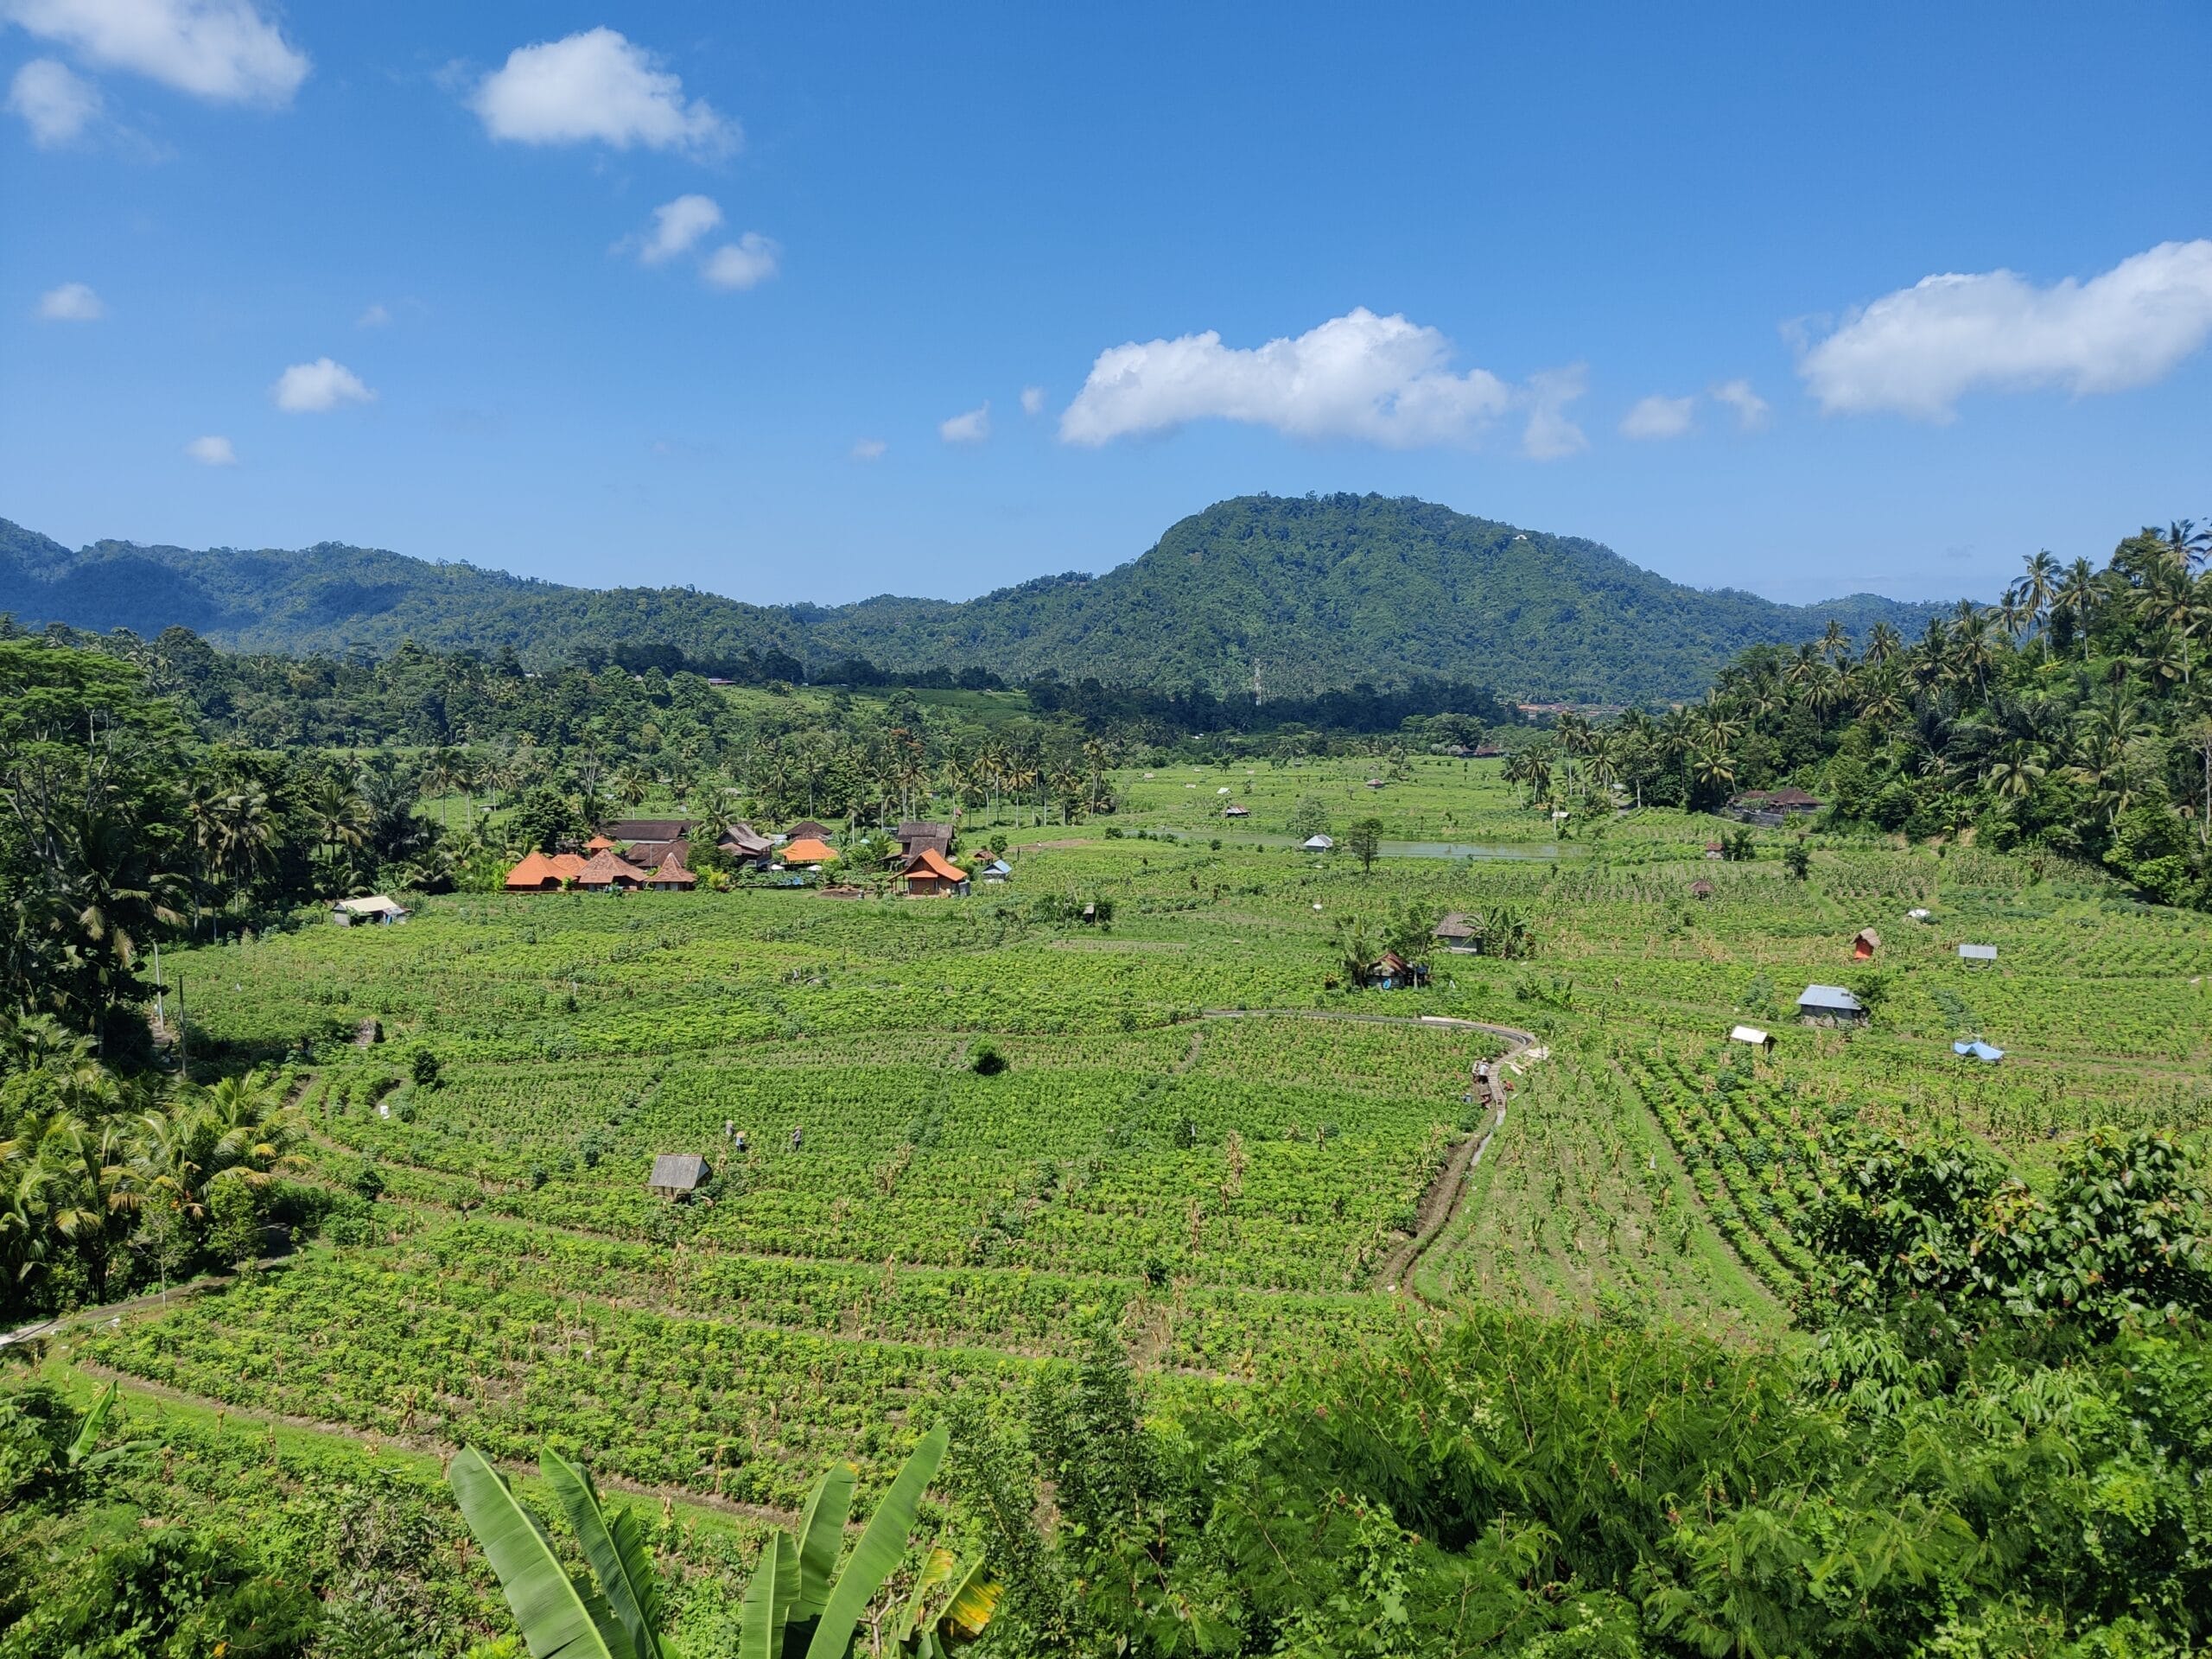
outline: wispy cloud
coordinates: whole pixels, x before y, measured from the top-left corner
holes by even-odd
[[[850,451],[851,459],[864,461],[873,461],[880,459],[887,452],[887,445],[883,440],[877,438],[864,438],[854,442]]]
[[[986,402],[978,408],[950,417],[941,423],[938,429],[941,439],[948,443],[975,444],[983,442],[989,435],[989,402]]]
[[[1736,378],[1716,385],[1709,390],[1712,398],[1734,410],[1739,429],[1745,431],[1757,430],[1767,423],[1770,412],[1769,403],[1754,391],[1747,379]]]
[[[195,438],[184,446],[184,454],[197,463],[212,467],[226,467],[237,465],[238,458],[231,440],[226,436],[210,435]]]
[[[10,80],[6,107],[24,119],[35,143],[41,149],[62,148],[75,142],[100,115],[105,103],[99,89],[56,60],[39,57],[23,64]]]
[[[385,327],[391,321],[391,313],[382,302],[372,302],[365,308],[356,319],[356,327],[364,328]]]
[[[639,257],[645,264],[659,264],[690,250],[699,239],[723,222],[721,209],[713,200],[702,194],[686,194],[653,209],[653,226],[639,239]]]
[[[502,67],[484,76],[467,101],[493,139],[535,144],[600,142],[617,149],[644,148],[708,154],[724,152],[739,143],[739,129],[702,99],[685,99],[680,77],[659,67],[653,55],[612,29],[602,27],[514,49]]]
[[[1693,429],[1695,399],[1692,397],[1671,397],[1654,393],[1637,401],[1619,424],[1621,435],[1635,441],[1662,441],[1680,437]]]
[[[778,243],[756,232],[747,232],[734,243],[719,247],[705,257],[702,272],[709,284],[728,289],[747,290],[776,276],[779,269],[782,250]]]
[[[2069,278],[2040,287],[2010,271],[1932,275],[1858,309],[1802,353],[1799,372],[1824,410],[1833,414],[1892,411],[1936,423],[1954,419],[1958,399],[1974,389],[2019,391],[2055,386],[2079,396],[2129,390],[2154,383],[2202,346],[2212,332],[2212,239],[2160,244],[2085,282]]]
[[[1046,390],[1040,385],[1027,385],[1023,388],[1020,395],[1020,404],[1026,416],[1035,417],[1043,412],[1046,403]]]
[[[38,315],[44,321],[81,322],[98,321],[105,315],[105,304],[91,286],[80,282],[69,282],[42,293],[38,308]]]
[[[1531,409],[1523,430],[1522,450],[1532,459],[1545,461],[1563,459],[1588,447],[1584,431],[1567,416],[1567,409],[1584,395],[1587,383],[1586,365],[1577,364],[1562,368],[1541,372],[1530,377],[1526,395]]]
[[[36,36],[72,48],[85,60],[99,67],[134,73],[210,101],[282,105],[288,103],[311,68],[308,56],[286,40],[280,28],[248,0],[4,0],[3,15]]]
[[[351,371],[326,355],[313,362],[287,366],[271,389],[271,397],[280,410],[292,413],[327,411],[348,404],[365,404],[374,400],[376,394]]]

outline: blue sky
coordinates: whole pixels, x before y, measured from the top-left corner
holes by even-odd
[[[1104,569],[1141,553],[1173,519],[1232,493],[1374,489],[1597,540],[1675,579],[1803,601],[1847,591],[1989,595],[2036,547],[2097,556],[2141,521],[2212,514],[2212,161],[2201,98],[2212,11],[2198,2],[2098,7],[860,7],[267,4],[267,0],[0,0],[0,513],[56,537],[260,546],[349,541],[594,585],[685,582],[756,601],[973,594],[1047,571]]]

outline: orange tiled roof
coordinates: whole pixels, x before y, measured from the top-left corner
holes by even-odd
[[[509,890],[534,890],[542,888],[547,881],[557,882],[562,877],[553,861],[542,852],[532,849],[505,875],[505,885]]]
[[[954,881],[967,881],[967,873],[950,862],[933,848],[925,847],[908,859],[902,870],[905,876],[931,876]]]
[[[591,852],[595,853],[613,849],[616,844],[613,841],[602,835],[595,835],[585,843],[587,849]]]
[[[830,862],[836,857],[836,851],[823,842],[810,837],[789,842],[781,850],[785,864],[811,864]]]
[[[623,880],[639,884],[646,879],[646,873],[615,855],[613,852],[602,849],[594,855],[575,878],[579,886],[606,887]]]
[[[696,885],[697,879],[696,875],[684,868],[676,854],[672,852],[665,856],[649,878],[652,882],[664,884],[672,883],[686,887]]]
[[[556,874],[563,878],[571,880],[581,874],[588,861],[580,855],[569,853],[551,855],[549,861]]]

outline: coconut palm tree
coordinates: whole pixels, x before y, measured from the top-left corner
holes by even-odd
[[[1830,618],[1819,645],[1820,656],[1832,663],[1839,663],[1849,656],[1852,644],[1851,636],[1838,619]]]

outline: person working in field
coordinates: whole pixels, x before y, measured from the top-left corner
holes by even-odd
[[[791,1148],[795,1152],[801,1148],[803,1141],[804,1128],[795,1126],[791,1134]]]

